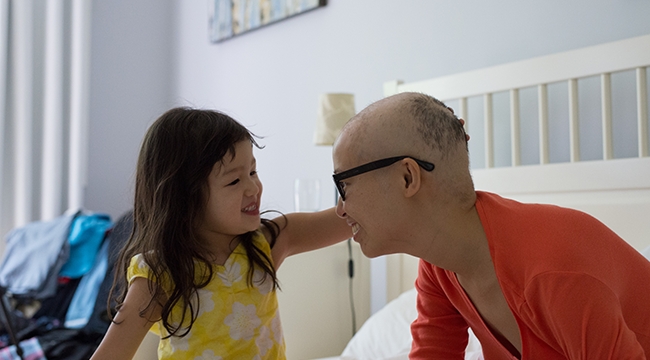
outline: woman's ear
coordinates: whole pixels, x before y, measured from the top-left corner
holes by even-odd
[[[402,159],[402,166],[404,185],[404,193],[405,197],[411,197],[416,194],[419,190],[421,186],[421,169],[418,164],[414,160],[409,158]]]

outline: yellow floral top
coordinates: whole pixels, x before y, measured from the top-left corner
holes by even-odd
[[[240,243],[229,257],[223,266],[214,265],[216,274],[207,286],[198,290],[198,299],[193,299],[194,307],[199,304],[198,316],[189,333],[182,337],[174,336],[163,339],[169,334],[160,321],[153,325],[151,331],[161,336],[158,352],[158,359],[261,359],[285,359],[285,345],[280,320],[276,295],[271,278],[260,269],[255,269],[252,288],[247,281],[248,261],[244,247]],[[149,269],[142,255],[136,255],[131,260],[127,275],[129,283],[137,277],[149,278]],[[261,232],[256,232],[253,242],[271,258],[270,246]],[[182,307],[178,304],[172,311],[172,321],[177,325],[182,313]],[[164,289],[169,292],[170,286],[163,284]]]

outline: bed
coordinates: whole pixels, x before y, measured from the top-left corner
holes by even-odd
[[[413,82],[391,81],[384,84],[385,96],[408,91],[427,93],[443,101],[466,121],[466,129],[470,136],[470,158],[475,188],[525,202],[548,203],[578,209],[595,216],[646,256],[650,256],[650,173],[648,104],[649,100],[647,71],[650,64],[650,34],[609,43],[437,78]],[[399,254],[385,257],[385,273],[372,279],[385,279],[388,304],[369,318],[337,359],[406,359],[410,345],[408,325],[416,317],[413,285],[417,272],[417,259],[407,255]],[[472,336],[465,357],[474,360],[480,356],[480,346]]]

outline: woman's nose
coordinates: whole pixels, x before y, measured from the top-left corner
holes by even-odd
[[[340,218],[344,218],[348,216],[347,215],[344,209],[344,203],[340,196],[338,197],[336,209],[336,213]]]

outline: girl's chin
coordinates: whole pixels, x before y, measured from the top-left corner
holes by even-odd
[[[252,218],[253,217],[249,218],[250,222],[248,228],[250,229],[247,231],[255,231],[259,229],[261,225],[261,218],[258,216],[256,219]]]

